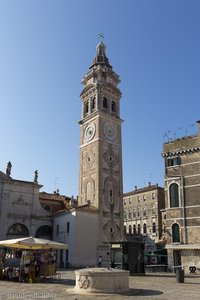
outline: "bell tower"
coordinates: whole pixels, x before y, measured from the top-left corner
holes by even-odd
[[[122,170],[122,152],[121,129],[122,120],[120,118],[120,103],[121,93],[118,87],[120,80],[118,75],[113,70],[105,53],[106,47],[102,41],[96,46],[96,56],[86,75],[82,78],[83,89],[80,96],[82,103],[82,116],[80,122],[80,164],[79,185],[78,206],[86,206],[95,209],[98,215],[97,250],[97,255],[101,255],[108,250],[108,243],[123,238],[123,205],[122,201],[123,197]]]

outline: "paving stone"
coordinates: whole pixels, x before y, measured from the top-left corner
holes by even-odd
[[[73,289],[75,285],[75,272],[72,270],[65,270],[60,272],[61,274],[61,278],[43,280],[37,283],[22,283],[10,281],[0,281],[0,299],[35,299],[78,300],[91,300],[95,299],[104,300],[130,300],[135,299],[142,300],[161,299],[166,300],[187,299],[200,299],[200,275],[189,275],[185,276],[185,283],[179,283],[176,281],[176,277],[174,273],[152,273],[141,276],[129,276],[129,282],[130,290],[128,293],[111,295],[106,294],[96,295],[78,295],[74,293]]]

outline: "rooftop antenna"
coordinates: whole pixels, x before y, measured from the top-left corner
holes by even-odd
[[[196,125],[193,124],[189,125],[186,129],[186,136],[188,136],[188,129],[193,128],[194,128],[194,126]]]
[[[165,139],[166,136],[167,140],[168,143],[170,139],[169,134],[171,131],[169,129],[167,132],[163,134],[163,141],[164,143]]]
[[[56,193],[57,189],[58,181],[58,177],[55,177],[54,186],[54,190]]]
[[[174,139],[176,139],[176,135],[177,131],[182,130],[184,128],[180,127],[174,131]]]
[[[152,183],[153,181],[153,173],[150,173],[149,176],[149,182]]]

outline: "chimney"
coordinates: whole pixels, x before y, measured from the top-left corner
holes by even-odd
[[[135,191],[137,191],[137,186],[135,186]]]
[[[150,188],[151,185],[151,182],[148,182]]]

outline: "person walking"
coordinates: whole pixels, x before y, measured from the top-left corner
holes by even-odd
[[[98,267],[101,267],[102,265],[102,256],[100,254],[98,262]]]

